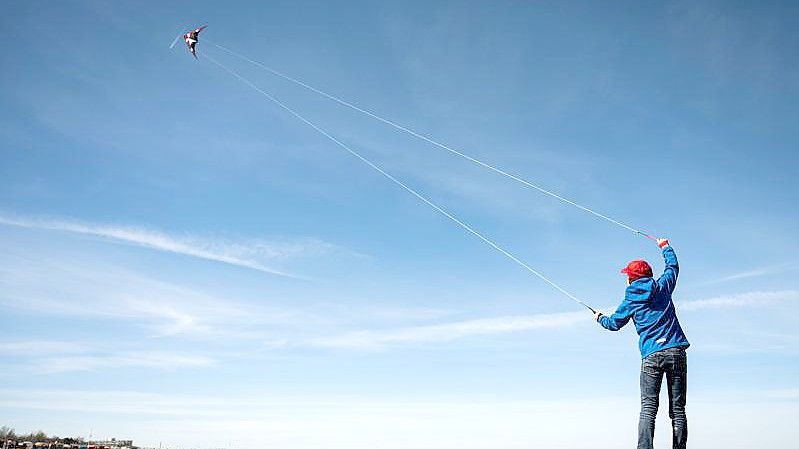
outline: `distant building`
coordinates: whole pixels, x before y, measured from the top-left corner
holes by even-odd
[[[90,445],[112,449],[123,448],[134,448],[133,440],[118,440],[115,438],[111,438],[110,440],[96,441],[89,441],[88,444]]]

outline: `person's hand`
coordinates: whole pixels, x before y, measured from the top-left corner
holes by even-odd
[[[594,313],[594,320],[598,322],[603,313],[596,311]]]
[[[670,245],[669,240],[665,238],[658,238],[656,239],[657,245],[661,248],[663,248]]]

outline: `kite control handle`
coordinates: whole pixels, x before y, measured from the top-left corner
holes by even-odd
[[[657,242],[657,238],[643,231],[639,230],[633,230],[634,233],[642,236],[653,241]]]
[[[595,314],[598,312],[593,308],[584,302],[582,301],[578,301],[579,303],[585,307],[590,311]]]

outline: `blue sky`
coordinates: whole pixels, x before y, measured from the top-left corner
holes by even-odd
[[[621,220],[670,238],[683,265],[675,299],[689,341],[689,420],[696,447],[790,447],[799,434],[789,420],[799,412],[797,335],[793,315],[799,296],[796,260],[799,73],[796,4],[729,2],[568,2],[275,2],[150,2],[13,2],[4,9],[0,80],[0,312],[5,330],[0,338],[0,421],[22,431],[134,439],[143,445],[176,447],[487,448],[614,448],[635,443],[640,359],[632,326],[615,335],[599,328],[585,310],[483,244],[213,64],[168,45],[182,29],[208,22],[204,37]],[[202,42],[198,48],[271,93],[586,301],[610,312],[623,296],[624,279],[617,271],[630,259],[645,258],[663,268],[654,244],[325,99]],[[660,413],[658,442],[668,445],[668,419]]]

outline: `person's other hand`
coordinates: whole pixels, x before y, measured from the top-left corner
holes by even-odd
[[[657,238],[656,240],[657,244],[660,248],[664,248],[664,247],[669,245],[670,244],[668,239],[664,238]]]
[[[596,311],[594,313],[594,320],[598,322],[603,313]]]

